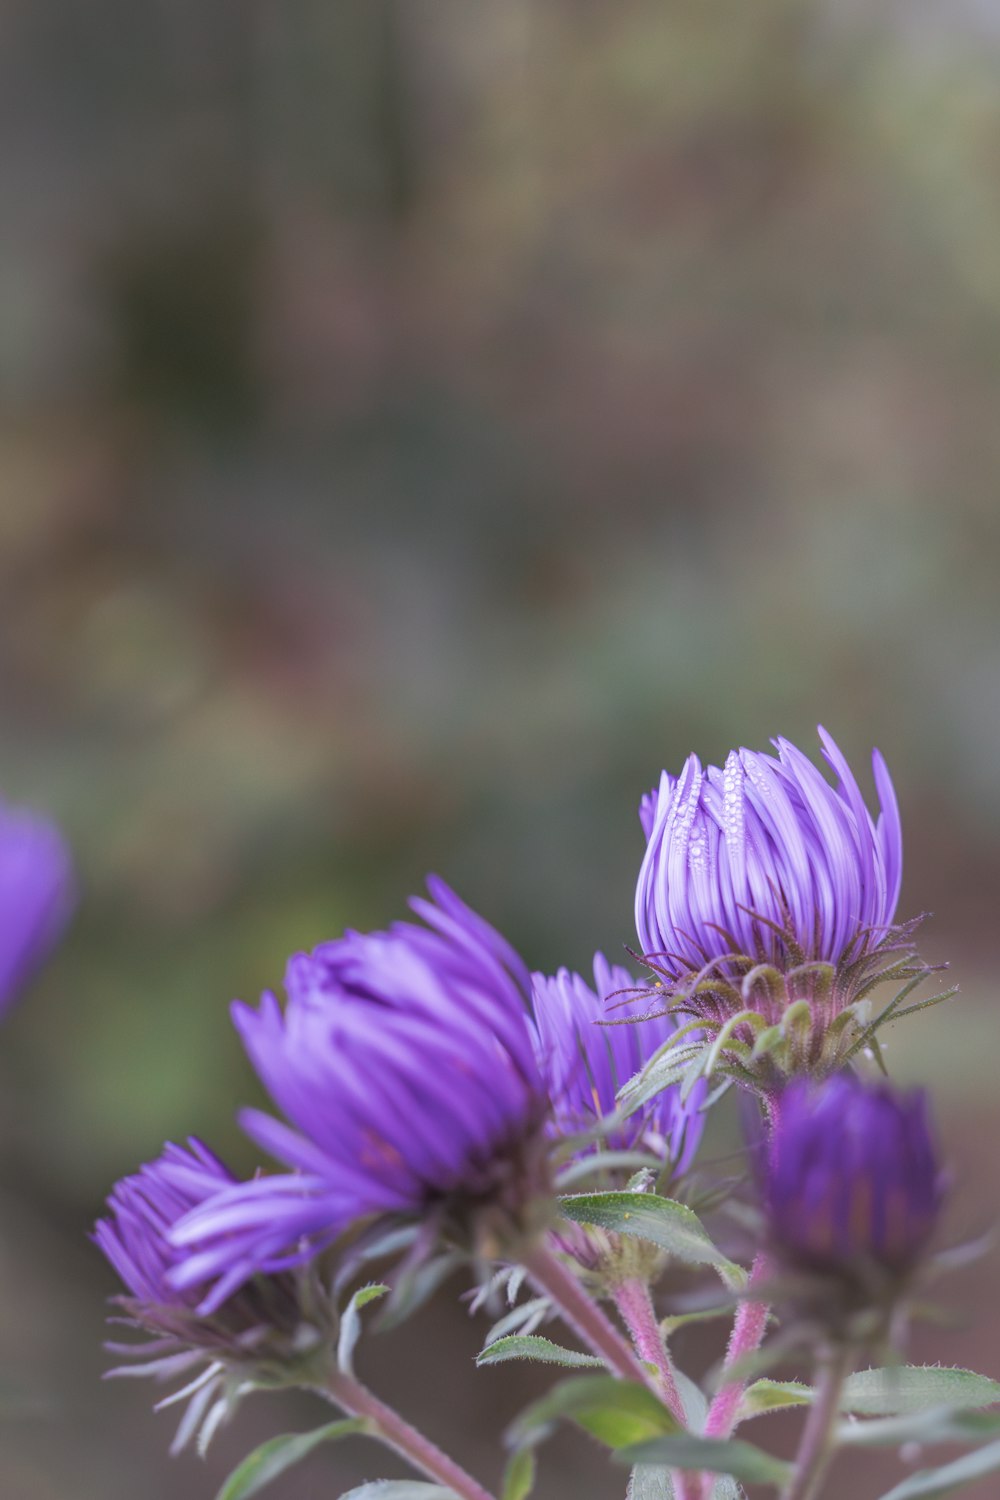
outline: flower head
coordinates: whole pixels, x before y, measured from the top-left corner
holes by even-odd
[[[637,990],[633,976],[598,953],[593,962],[593,987],[579,975],[563,968],[554,976],[534,975],[533,1000],[537,1057],[553,1106],[552,1128],[564,1137],[587,1132],[616,1109],[618,1091],[675,1031],[675,1020],[664,1012],[645,1020],[648,1003],[626,998]],[[687,1168],[702,1134],[704,1084],[682,1099],[678,1087],[665,1089],[629,1117],[616,1121],[606,1145],[613,1150],[645,1149],[668,1161],[677,1174]]]
[[[779,1265],[816,1282],[838,1315],[894,1296],[923,1257],[940,1215],[944,1186],[923,1091],[900,1093],[887,1084],[871,1085],[845,1071],[817,1083],[796,1079],[781,1095],[764,1171],[763,1193],[769,1243]]]
[[[706,768],[692,755],[676,779],[664,772],[658,790],[643,799],[639,814],[648,840],[636,890],[636,923],[645,961],[667,1003],[720,1029],[740,1013],[757,1018],[733,1039],[756,1064],[761,1029],[774,1028],[765,1067],[773,1072],[832,1071],[854,1056],[866,1020],[848,1015],[838,1027],[832,1025],[882,980],[916,981],[928,971],[914,955],[911,924],[893,926],[902,870],[901,828],[894,790],[881,754],[873,752],[873,771],[881,809],[876,820],[868,810],[853,773],[833,740],[820,728],[824,754],[837,779],[831,784],[795,745],[776,739],[777,756],[741,749],[730,753],[724,768]]]
[[[522,962],[502,937],[440,881],[430,881],[431,900],[414,899],[411,904],[426,925],[399,922],[385,932],[349,933],[291,961],[286,977],[287,1005],[267,993],[258,1012],[237,1003],[233,1018],[262,1082],[289,1123],[251,1109],[241,1117],[245,1129],[260,1146],[292,1169],[294,1174],[258,1179],[189,1214],[174,1234],[178,1244],[206,1247],[173,1273],[177,1286],[221,1278],[224,1286],[249,1263],[273,1262],[274,1256],[309,1257],[357,1220],[423,1221],[450,1238],[470,1242],[524,1227],[535,1202],[548,1191],[543,1128],[548,1106],[528,1027],[529,976]],[[202,1305],[214,1305],[217,1290]]]
[[[132,1361],[110,1374],[148,1374],[160,1380],[204,1369],[174,1447],[182,1446],[206,1415],[212,1397],[219,1403],[216,1421],[233,1405],[229,1379],[273,1379],[301,1366],[329,1337],[333,1316],[323,1297],[301,1277],[286,1273],[251,1275],[267,1266],[236,1267],[216,1307],[209,1315],[197,1308],[198,1295],[175,1284],[171,1273],[182,1256],[169,1237],[176,1223],[195,1208],[202,1207],[236,1184],[235,1176],[199,1141],[191,1138],[186,1148],[167,1143],[160,1157],[118,1183],[107,1200],[108,1216],[98,1221],[92,1237],[127,1289],[116,1300],[125,1315],[117,1320],[151,1335],[151,1342],[107,1346]]]
[[[70,856],[63,837],[53,822],[32,812],[0,803],[0,1011],[6,1009],[58,940],[72,910],[74,895]]]

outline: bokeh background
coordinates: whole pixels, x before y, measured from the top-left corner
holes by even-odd
[[[229,1465],[260,1437],[320,1417],[309,1401],[252,1402],[206,1460],[165,1457],[172,1424],[144,1384],[101,1385],[103,1301],[114,1282],[85,1235],[111,1181],[192,1130],[250,1169],[232,1112],[255,1093],[227,1018],[227,1002],[278,982],[290,950],[399,915],[428,868],[443,872],[542,968],[627,943],[640,840],[634,805],[664,765],[785,734],[812,748],[822,720],[858,764],[878,742],[898,780],[908,850],[903,912],[932,910],[924,951],[951,963],[963,997],[898,1032],[890,1054],[898,1076],[931,1080],[955,1175],[952,1239],[988,1230],[1000,1200],[995,959],[1000,842],[1000,7],[992,0],[508,0],[491,5],[442,0],[10,0],[0,22],[0,786],[62,818],[78,855],[84,900],[66,946],[4,1028],[0,1070],[0,1345],[4,1367],[0,1492],[8,1500],[209,1500]],[[363,1352],[369,1378],[493,1479],[500,1459],[490,1435],[540,1381],[470,1367],[484,1327],[449,1298]],[[913,1354],[1000,1372],[997,1261],[988,1257],[941,1290],[946,1326],[917,1336]],[[360,1440],[317,1456],[274,1488],[286,1500],[317,1500],[397,1468]],[[542,1493],[606,1500],[623,1485],[592,1449],[552,1446]],[[891,1462],[835,1479],[831,1493],[874,1498],[898,1471]]]

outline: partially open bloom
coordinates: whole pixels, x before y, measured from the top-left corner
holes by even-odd
[[[645,959],[666,1002],[719,1028],[739,1014],[756,1016],[734,1038],[758,1059],[760,1031],[782,1026],[768,1053],[778,1072],[831,1071],[853,1056],[868,1018],[844,1014],[883,980],[910,981],[927,972],[913,953],[912,924],[893,926],[902,872],[901,828],[894,790],[881,754],[873,752],[873,773],[881,807],[877,819],[870,814],[851,768],[830,736],[820,728],[824,754],[837,779],[834,785],[788,740],[776,739],[777,756],[741,749],[730,753],[723,768],[705,767],[692,755],[677,779],[664,772],[658,789],[643,800],[639,813],[648,840],[636,890],[636,924]]]
[[[290,1124],[251,1109],[241,1119],[252,1139],[294,1171],[245,1184],[187,1216],[175,1232],[176,1243],[192,1247],[191,1257],[172,1274],[179,1287],[212,1280],[225,1287],[250,1264],[308,1257],[358,1220],[420,1221],[429,1235],[482,1246],[527,1229],[535,1203],[549,1191],[544,1128],[548,1106],[528,1027],[529,975],[513,949],[442,882],[430,881],[432,900],[414,899],[411,904],[427,925],[397,923],[386,932],[349,933],[291,961],[286,978],[287,1006],[266,993],[259,1012],[237,1003],[233,1018],[260,1078]],[[219,1300],[216,1288],[201,1305],[211,1307]]]
[[[331,1315],[323,1297],[311,1292],[303,1278],[290,1274],[258,1275],[248,1283],[249,1268],[239,1268],[215,1311],[206,1316],[197,1309],[198,1295],[175,1285],[170,1274],[182,1256],[169,1238],[177,1220],[236,1184],[234,1176],[199,1140],[191,1139],[186,1148],[168,1143],[160,1157],[117,1184],[108,1199],[108,1216],[98,1221],[93,1237],[127,1289],[116,1301],[124,1315],[117,1320],[151,1336],[151,1342],[108,1346],[133,1362],[110,1373],[147,1374],[164,1381],[202,1369],[204,1373],[178,1435],[178,1447],[198,1428],[213,1399],[221,1403],[218,1416],[225,1414],[227,1377],[275,1379],[288,1370],[298,1370],[328,1338]]]
[[[629,972],[597,953],[593,965],[593,987],[579,975],[563,968],[553,977],[535,974],[533,992],[537,1057],[553,1106],[553,1127],[562,1137],[592,1131],[599,1120],[616,1112],[618,1091],[675,1031],[675,1020],[664,1012],[645,1022],[650,1002],[635,999],[636,984]],[[677,1174],[688,1166],[702,1134],[703,1084],[682,1099],[679,1087],[667,1088],[626,1118],[618,1118],[605,1142],[611,1150],[644,1149],[667,1162]]]
[[[74,894],[70,856],[64,839],[53,822],[28,810],[10,807],[0,802],[0,1012],[8,1007],[60,937],[72,910]]]
[[[781,1094],[763,1171],[763,1194],[769,1244],[778,1265],[812,1282],[813,1300],[839,1317],[894,1297],[920,1262],[939,1219],[944,1183],[922,1090],[900,1093],[886,1083],[871,1085],[849,1073],[840,1073],[817,1083],[797,1079]]]

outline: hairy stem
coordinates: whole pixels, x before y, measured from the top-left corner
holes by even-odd
[[[640,1359],[654,1365],[658,1373],[662,1396],[667,1406],[682,1426],[686,1425],[686,1415],[677,1385],[673,1365],[663,1340],[647,1283],[638,1277],[621,1282],[615,1289],[613,1295],[616,1306],[630,1334],[636,1352]]]
[[[315,1389],[350,1415],[366,1419],[372,1435],[406,1459],[419,1471],[433,1481],[449,1489],[462,1500],[493,1500],[493,1496],[459,1465],[352,1376],[336,1370],[330,1377],[326,1386]]]
[[[661,1394],[653,1385],[646,1371],[622,1336],[607,1318],[597,1303],[588,1296],[577,1279],[545,1245],[538,1245],[526,1255],[522,1262],[535,1286],[550,1298],[569,1325],[585,1345],[601,1358],[614,1373],[622,1378],[646,1384]]]
[[[720,1387],[710,1407],[705,1426],[705,1436],[724,1439],[729,1437],[735,1425],[736,1414],[747,1385],[746,1378],[727,1379],[727,1373],[756,1351],[762,1342],[769,1313],[768,1304],[751,1300],[743,1300],[737,1309],[724,1363]],[[765,1279],[770,1269],[764,1254],[759,1254],[754,1261],[748,1283],[749,1288]]]
[[[818,1375],[815,1399],[810,1409],[796,1458],[792,1476],[782,1495],[782,1500],[810,1500],[816,1493],[832,1456],[834,1425],[838,1416],[841,1391],[852,1362],[849,1350],[830,1351],[823,1361]]]

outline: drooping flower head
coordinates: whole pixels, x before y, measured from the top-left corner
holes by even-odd
[[[674,1018],[662,1012],[647,1022],[648,1002],[629,998],[637,992],[634,978],[623,968],[612,964],[599,952],[593,962],[593,987],[579,975],[563,968],[554,976],[534,975],[533,1000],[537,1057],[553,1106],[552,1128],[562,1137],[592,1131],[598,1121],[616,1112],[618,1091],[675,1031]],[[678,1175],[688,1167],[702,1134],[704,1086],[700,1085],[683,1099],[677,1087],[665,1089],[635,1113],[617,1122],[605,1141],[609,1150],[643,1148],[669,1163]]]
[[[0,1013],[7,1009],[61,936],[74,904],[74,887],[69,850],[56,824],[38,814],[0,802]]]
[[[470,1242],[527,1228],[536,1201],[548,1191],[543,1128],[549,1104],[533,1052],[528,1020],[530,977],[516,953],[494,929],[465,905],[442,881],[430,880],[431,900],[415,899],[410,904],[426,925],[399,922],[385,932],[349,933],[291,961],[286,977],[287,1005],[266,993],[259,1012],[237,1003],[233,1016],[256,1071],[288,1123],[251,1109],[241,1119],[252,1139],[294,1172],[246,1184],[187,1218],[175,1233],[180,1245],[208,1244],[173,1274],[179,1286],[232,1277],[235,1268],[279,1256],[312,1254],[356,1221],[384,1216],[395,1222],[419,1221],[450,1238]]]
[[[793,1055],[786,1050],[780,1071],[838,1067],[850,1054],[859,1033],[845,1026],[828,1038],[830,1022],[865,995],[878,978],[908,980],[927,971],[914,958],[910,925],[893,927],[902,871],[901,825],[892,783],[879,751],[873,752],[873,772],[881,810],[874,819],[841,751],[821,727],[824,754],[837,779],[832,784],[803,753],[785,739],[774,741],[778,756],[742,749],[730,753],[724,768],[704,767],[691,755],[677,779],[664,772],[658,789],[644,799],[639,812],[648,843],[636,890],[636,923],[644,957],[668,1001],[719,1026],[744,1009],[758,1013],[767,1027],[779,1026],[792,1003],[803,1000],[813,1006],[804,1037],[800,1023]],[[749,1050],[757,1039],[749,1033],[742,1038]]]
[[[242,1381],[250,1372],[269,1375],[289,1367],[300,1368],[312,1350],[329,1338],[329,1310],[322,1297],[305,1295],[309,1290],[303,1278],[284,1273],[249,1276],[267,1267],[243,1267],[233,1277],[229,1293],[209,1316],[199,1311],[197,1293],[177,1287],[171,1275],[183,1254],[171,1243],[171,1232],[179,1219],[236,1186],[236,1178],[199,1140],[192,1138],[184,1148],[168,1142],[159,1158],[117,1183],[107,1201],[108,1215],[96,1223],[93,1238],[127,1289],[115,1300],[123,1315],[116,1320],[152,1336],[152,1342],[107,1346],[133,1361],[110,1374],[147,1374],[165,1381],[203,1367],[205,1372],[180,1427],[175,1448],[182,1446],[205,1418],[212,1400],[219,1402],[218,1418],[226,1414],[227,1379],[231,1371]]]
[[[811,1288],[811,1299],[835,1319],[893,1299],[923,1258],[940,1215],[945,1185],[929,1120],[926,1095],[920,1089],[901,1094],[886,1083],[872,1085],[845,1071],[817,1083],[803,1079],[793,1081],[780,1096],[763,1172],[763,1196],[769,1244],[778,1266],[799,1274]]]

